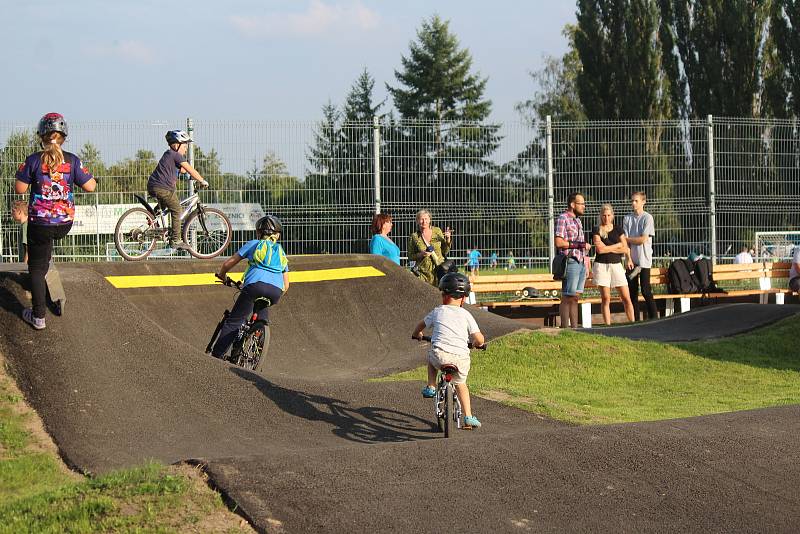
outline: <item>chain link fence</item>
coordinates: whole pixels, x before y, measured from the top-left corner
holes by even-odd
[[[513,256],[518,267],[545,268],[552,253],[552,219],[562,211],[569,191],[581,190],[587,198],[586,231],[593,227],[601,204],[614,205],[618,224],[629,209],[629,193],[639,190],[647,192],[647,209],[656,220],[655,256],[666,259],[700,251],[722,261],[730,260],[742,245],[752,245],[756,231],[796,231],[800,225],[800,133],[796,122],[715,118],[702,121],[541,123],[484,124],[398,121],[385,117],[368,122],[346,123],[333,119],[319,122],[215,121],[72,122],[66,149],[79,155],[100,182],[96,193],[74,193],[78,211],[72,233],[53,249],[57,260],[114,260],[113,232],[117,217],[135,202],[133,194],[146,194],[146,181],[165,147],[163,135],[167,129],[191,128],[194,137],[193,164],[212,185],[203,195],[204,203],[220,205],[233,221],[234,239],[228,254],[253,236],[253,223],[264,213],[276,213],[285,223],[284,244],[289,254],[368,252],[371,216],[377,211],[390,212],[395,223],[392,237],[405,252],[417,210],[431,210],[435,225],[454,229],[453,258],[463,259],[468,249],[478,248],[485,259],[496,252],[501,267]],[[9,215],[12,201],[23,197],[14,193],[14,173],[26,156],[37,149],[32,125],[0,121],[0,208],[0,249],[3,261],[16,261],[21,233]]]

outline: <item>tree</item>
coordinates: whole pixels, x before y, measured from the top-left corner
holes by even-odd
[[[658,0],[661,11],[661,24],[660,33],[665,69],[670,85],[673,108],[680,111],[682,118],[704,118],[708,115],[755,117],[760,115],[760,95],[762,78],[763,42],[771,2],[752,0]]]
[[[486,121],[491,111],[491,102],[483,96],[488,79],[472,73],[472,59],[468,50],[459,48],[458,38],[450,32],[448,22],[435,16],[423,22],[417,33],[417,41],[410,42],[410,54],[401,58],[403,71],[394,70],[399,85],[387,87],[402,120],[427,121],[416,127],[407,127],[405,133],[404,159],[409,163],[411,172],[425,172],[429,178],[446,179],[460,173],[479,175],[493,168],[487,157],[498,147],[497,127],[475,127],[475,123]]]
[[[770,33],[765,49],[765,103],[772,116],[781,117],[800,116],[800,0],[773,0],[770,15]]]
[[[655,0],[578,0],[577,25],[574,36],[574,44],[582,67],[577,74],[577,90],[587,117],[591,120],[638,120],[661,119],[668,115],[669,101],[664,91],[664,78],[661,66],[661,52],[658,39],[659,13]]]

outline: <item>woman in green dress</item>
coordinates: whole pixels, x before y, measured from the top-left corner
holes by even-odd
[[[445,256],[449,253],[451,246],[451,231],[448,226],[444,232],[437,227],[431,225],[431,213],[423,209],[416,214],[417,230],[411,234],[408,246],[408,260],[416,262],[416,270],[419,277],[434,286],[438,286],[438,280],[436,268],[445,261]]]

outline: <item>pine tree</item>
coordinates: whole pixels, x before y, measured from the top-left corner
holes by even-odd
[[[493,168],[487,157],[498,147],[497,128],[486,125],[477,128],[474,123],[486,121],[491,111],[491,102],[483,97],[488,79],[472,73],[472,59],[468,49],[460,49],[457,37],[450,32],[448,22],[434,16],[423,22],[417,33],[417,41],[410,42],[410,54],[402,57],[402,71],[394,70],[399,85],[387,87],[401,118],[407,125],[403,134],[396,137],[404,144],[401,148],[408,172],[423,173],[428,179],[451,180],[456,174],[480,175]],[[421,125],[413,128],[408,121],[426,121]]]
[[[770,21],[771,34],[767,44],[767,70],[765,74],[765,102],[775,116],[779,117],[800,116],[800,0],[773,0]]]

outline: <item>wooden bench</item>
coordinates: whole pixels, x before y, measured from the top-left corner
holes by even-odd
[[[758,289],[740,289],[728,288],[725,293],[715,293],[673,294],[668,291],[667,268],[652,268],[650,274],[655,300],[665,300],[665,317],[676,313],[676,302],[679,313],[690,311],[692,299],[707,298],[731,298],[758,295],[760,303],[768,303],[770,295],[775,295],[775,304],[783,304],[786,294],[793,293],[787,288],[773,288],[772,279],[788,279],[790,264],[786,262],[779,263],[719,264],[714,266],[713,277],[718,286],[725,288],[727,282],[746,281],[757,281]],[[553,281],[552,275],[548,273],[540,274],[516,274],[473,277],[470,302],[488,308],[532,306],[537,307],[553,307],[560,302],[561,281]],[[591,328],[591,305],[601,303],[599,296],[580,299],[582,325],[586,328]],[[493,293],[498,293],[512,296],[512,300],[481,299],[480,295],[487,295]],[[534,288],[544,297],[532,298],[522,298],[521,293],[526,288]],[[585,290],[598,289],[591,278],[586,281]],[[556,296],[548,297],[547,292],[557,291]],[[640,294],[639,301],[644,301]]]

